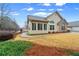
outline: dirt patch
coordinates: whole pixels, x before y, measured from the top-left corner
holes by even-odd
[[[68,56],[69,55],[68,50],[66,50],[62,48],[50,47],[40,45],[36,44],[34,44],[32,48],[27,51],[29,52],[26,52],[26,55],[31,56]]]

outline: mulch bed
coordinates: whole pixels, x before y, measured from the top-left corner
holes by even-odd
[[[66,50],[66,49],[54,47],[49,47],[36,44],[34,44],[32,48],[28,50],[25,54],[29,56],[68,56],[70,54],[64,50]]]

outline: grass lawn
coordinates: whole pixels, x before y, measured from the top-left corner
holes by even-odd
[[[33,42],[34,43],[35,43],[46,46],[51,47],[55,47],[64,48],[68,49],[79,50],[79,34],[75,33],[63,33],[59,34],[52,34],[42,35],[38,35],[28,38],[23,38],[24,40]]]
[[[18,41],[8,41],[0,42],[0,56],[21,56],[25,54],[25,50],[26,51],[32,47],[32,43],[31,42],[23,41],[19,40],[21,41],[16,40]]]
[[[36,51],[41,51],[41,52],[44,52],[45,49],[45,52],[49,50],[49,48],[47,48],[47,47],[52,47],[51,49],[51,52],[55,52],[52,50],[53,47],[56,47],[57,49],[56,51],[61,51],[62,49],[61,48],[62,48],[66,50],[63,50],[64,52],[68,52],[70,55],[79,55],[79,33],[61,33],[61,34],[46,34],[46,35],[34,35],[34,36],[28,38],[22,38],[22,37],[20,37],[19,36],[15,38],[15,40],[20,40],[21,39],[22,40],[28,41],[42,46],[44,46],[44,47],[42,47],[42,50],[41,47],[38,46],[35,46],[33,49],[33,50],[30,50],[31,52],[30,53],[32,53],[33,52],[33,55],[34,55],[34,53],[36,52],[36,54],[38,54],[39,55],[39,52],[37,53]],[[44,48],[44,47],[46,47]],[[38,48],[40,48],[38,49]],[[46,49],[47,48],[47,49]],[[60,49],[59,48],[60,48]],[[48,52],[47,52],[48,53]]]

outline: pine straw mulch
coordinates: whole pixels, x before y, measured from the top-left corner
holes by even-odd
[[[34,44],[32,48],[28,50],[25,54],[29,56],[69,56],[71,52],[72,51],[67,49],[54,47],[42,46],[43,45]]]

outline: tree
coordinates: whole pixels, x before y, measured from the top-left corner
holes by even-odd
[[[3,3],[1,3],[0,6],[0,15],[1,17],[6,16],[8,16],[10,13],[11,9],[9,8],[9,4]]]
[[[8,29],[6,30],[14,30],[12,29],[16,30],[17,27],[18,29],[18,24],[17,26],[16,22],[12,21],[12,17],[10,17],[11,15],[10,14],[11,10],[9,6],[9,4],[3,3],[1,3],[0,6],[0,30],[6,29],[4,30]]]
[[[8,4],[2,3],[0,5],[0,29],[3,29],[3,20],[4,16],[9,16],[10,12],[10,7],[9,9]]]

